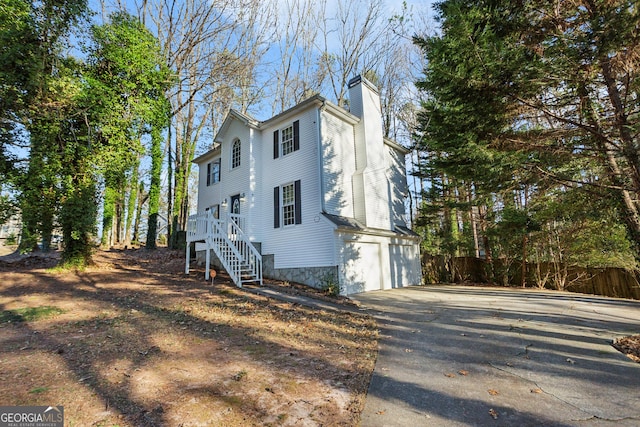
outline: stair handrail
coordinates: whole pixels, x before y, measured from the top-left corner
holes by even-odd
[[[226,229],[224,222],[216,218],[209,218],[210,229],[211,231],[208,238],[210,239],[211,247],[214,251],[233,281],[237,286],[240,282],[241,278],[239,264],[238,260],[241,259],[241,255],[225,231]],[[223,248],[230,250],[233,256],[232,258],[227,254],[223,252]]]
[[[262,286],[262,258],[260,253],[251,242],[249,238],[241,227],[244,226],[244,217],[236,214],[227,213],[228,234],[232,242],[234,242],[233,246],[239,250],[240,258],[244,263],[251,268],[252,275]],[[239,242],[240,247],[236,246]],[[242,264],[238,267],[241,268]]]

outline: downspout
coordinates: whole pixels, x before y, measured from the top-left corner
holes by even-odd
[[[323,168],[324,164],[322,145],[321,120],[321,113],[325,106],[324,100],[322,104],[316,111],[317,137],[318,150],[318,154],[319,168],[318,166],[319,175],[321,206],[321,212],[326,213],[325,202],[325,189],[324,172]]]

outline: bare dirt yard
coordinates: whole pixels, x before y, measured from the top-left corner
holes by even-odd
[[[235,287],[220,274],[213,285],[203,279],[203,270],[196,267],[185,277],[183,253],[162,249],[150,251],[142,250],[99,251],[95,256],[96,265],[82,272],[56,271],[56,255],[0,256],[0,405],[64,405],[65,426],[289,426],[349,426],[357,424],[376,357],[378,332],[374,321],[366,315],[315,310],[294,304],[276,301]],[[289,285],[289,292],[299,292],[298,288]]]

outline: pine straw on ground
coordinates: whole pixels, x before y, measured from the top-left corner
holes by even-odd
[[[185,276],[183,253],[162,249],[155,251],[137,250],[97,252],[95,266],[81,272],[61,272],[51,268],[57,263],[54,255],[0,257],[0,402],[4,405],[64,405],[66,425],[173,426],[213,425],[240,426],[261,425],[284,426],[357,425],[377,353],[377,329],[372,317],[344,312],[327,312],[269,299],[237,288],[219,274],[214,283],[204,281],[202,268],[193,265],[191,274]],[[288,285],[288,291],[318,293]]]

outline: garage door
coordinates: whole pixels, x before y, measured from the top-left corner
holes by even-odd
[[[368,291],[381,289],[380,245],[376,243],[348,242],[345,245],[345,252],[344,256],[345,264],[345,287],[348,294],[358,293]]]
[[[408,245],[389,245],[389,255],[391,279],[391,287],[396,288],[414,284],[412,267],[414,263],[410,262],[415,258],[413,247]]]

